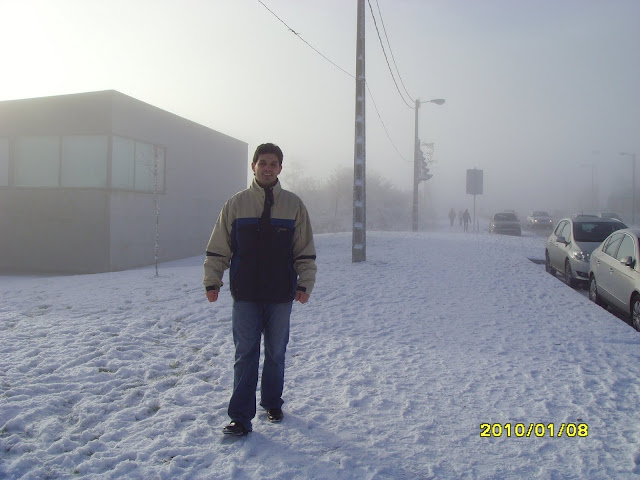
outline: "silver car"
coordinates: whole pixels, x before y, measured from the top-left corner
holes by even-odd
[[[589,299],[602,306],[611,306],[629,316],[635,329],[640,331],[640,265],[638,265],[639,252],[638,247],[639,243],[640,229],[636,228],[630,228],[617,231],[606,238],[602,244],[592,252],[590,263],[589,284]]]
[[[621,215],[620,217],[617,213],[611,212],[601,212],[600,214],[599,212],[599,217],[603,218],[607,218],[621,220]]]
[[[626,228],[625,224],[617,220],[592,217],[574,217],[561,219],[547,239],[545,251],[545,264],[547,272],[555,275],[558,270],[564,274],[565,283],[574,289],[579,283],[586,284],[589,279],[589,268],[590,254],[612,233],[618,230]]]

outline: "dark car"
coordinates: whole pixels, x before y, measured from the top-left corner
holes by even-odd
[[[551,216],[545,211],[534,211],[529,215],[527,217],[527,226],[531,229],[542,229],[551,230],[553,227],[553,220]]]
[[[574,288],[579,283],[586,283],[589,279],[589,263],[591,254],[611,233],[627,227],[623,223],[617,220],[583,216],[561,219],[546,241],[545,260],[546,270],[553,275],[558,271],[563,272],[566,284]]]
[[[521,226],[516,214],[509,212],[500,212],[493,215],[490,222],[490,233],[513,235],[521,236]]]

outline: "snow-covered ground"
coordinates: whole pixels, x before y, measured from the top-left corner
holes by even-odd
[[[218,303],[208,304],[202,288],[202,257],[162,265],[157,279],[152,267],[117,273],[74,276],[2,276],[0,284],[0,478],[17,479],[489,479],[534,478],[629,479],[640,475],[640,335],[621,319],[589,302],[582,293],[570,289],[527,258],[543,258],[544,236],[511,237],[465,233],[449,227],[430,233],[367,233],[367,262],[351,264],[351,233],[317,235],[318,280],[309,304],[294,304],[285,386],[284,422],[270,425],[261,411],[249,436],[232,439],[221,434],[232,383],[233,348],[230,329],[231,299],[225,288]]]

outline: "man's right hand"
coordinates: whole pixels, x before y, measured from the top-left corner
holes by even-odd
[[[217,301],[219,292],[218,290],[208,290],[210,291],[206,291],[206,295],[209,302],[213,302]]]

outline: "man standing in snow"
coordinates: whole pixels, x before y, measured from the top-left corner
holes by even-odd
[[[315,283],[316,268],[315,261],[316,256],[310,220],[303,202],[294,194],[281,188],[278,177],[282,169],[283,152],[276,144],[266,143],[257,147],[251,165],[255,176],[249,188],[236,194],[226,202],[213,229],[206,251],[204,266],[204,284],[209,302],[215,302],[218,298],[224,271],[230,267],[230,290],[233,298],[232,327],[235,347],[234,386],[228,409],[231,423],[223,428],[224,434],[247,435],[252,429],[252,420],[256,414],[256,390],[258,379],[261,337],[263,332],[265,355],[261,384],[261,405],[266,411],[269,422],[282,421],[283,392],[286,348],[289,339],[290,317],[293,300],[306,304]]]

